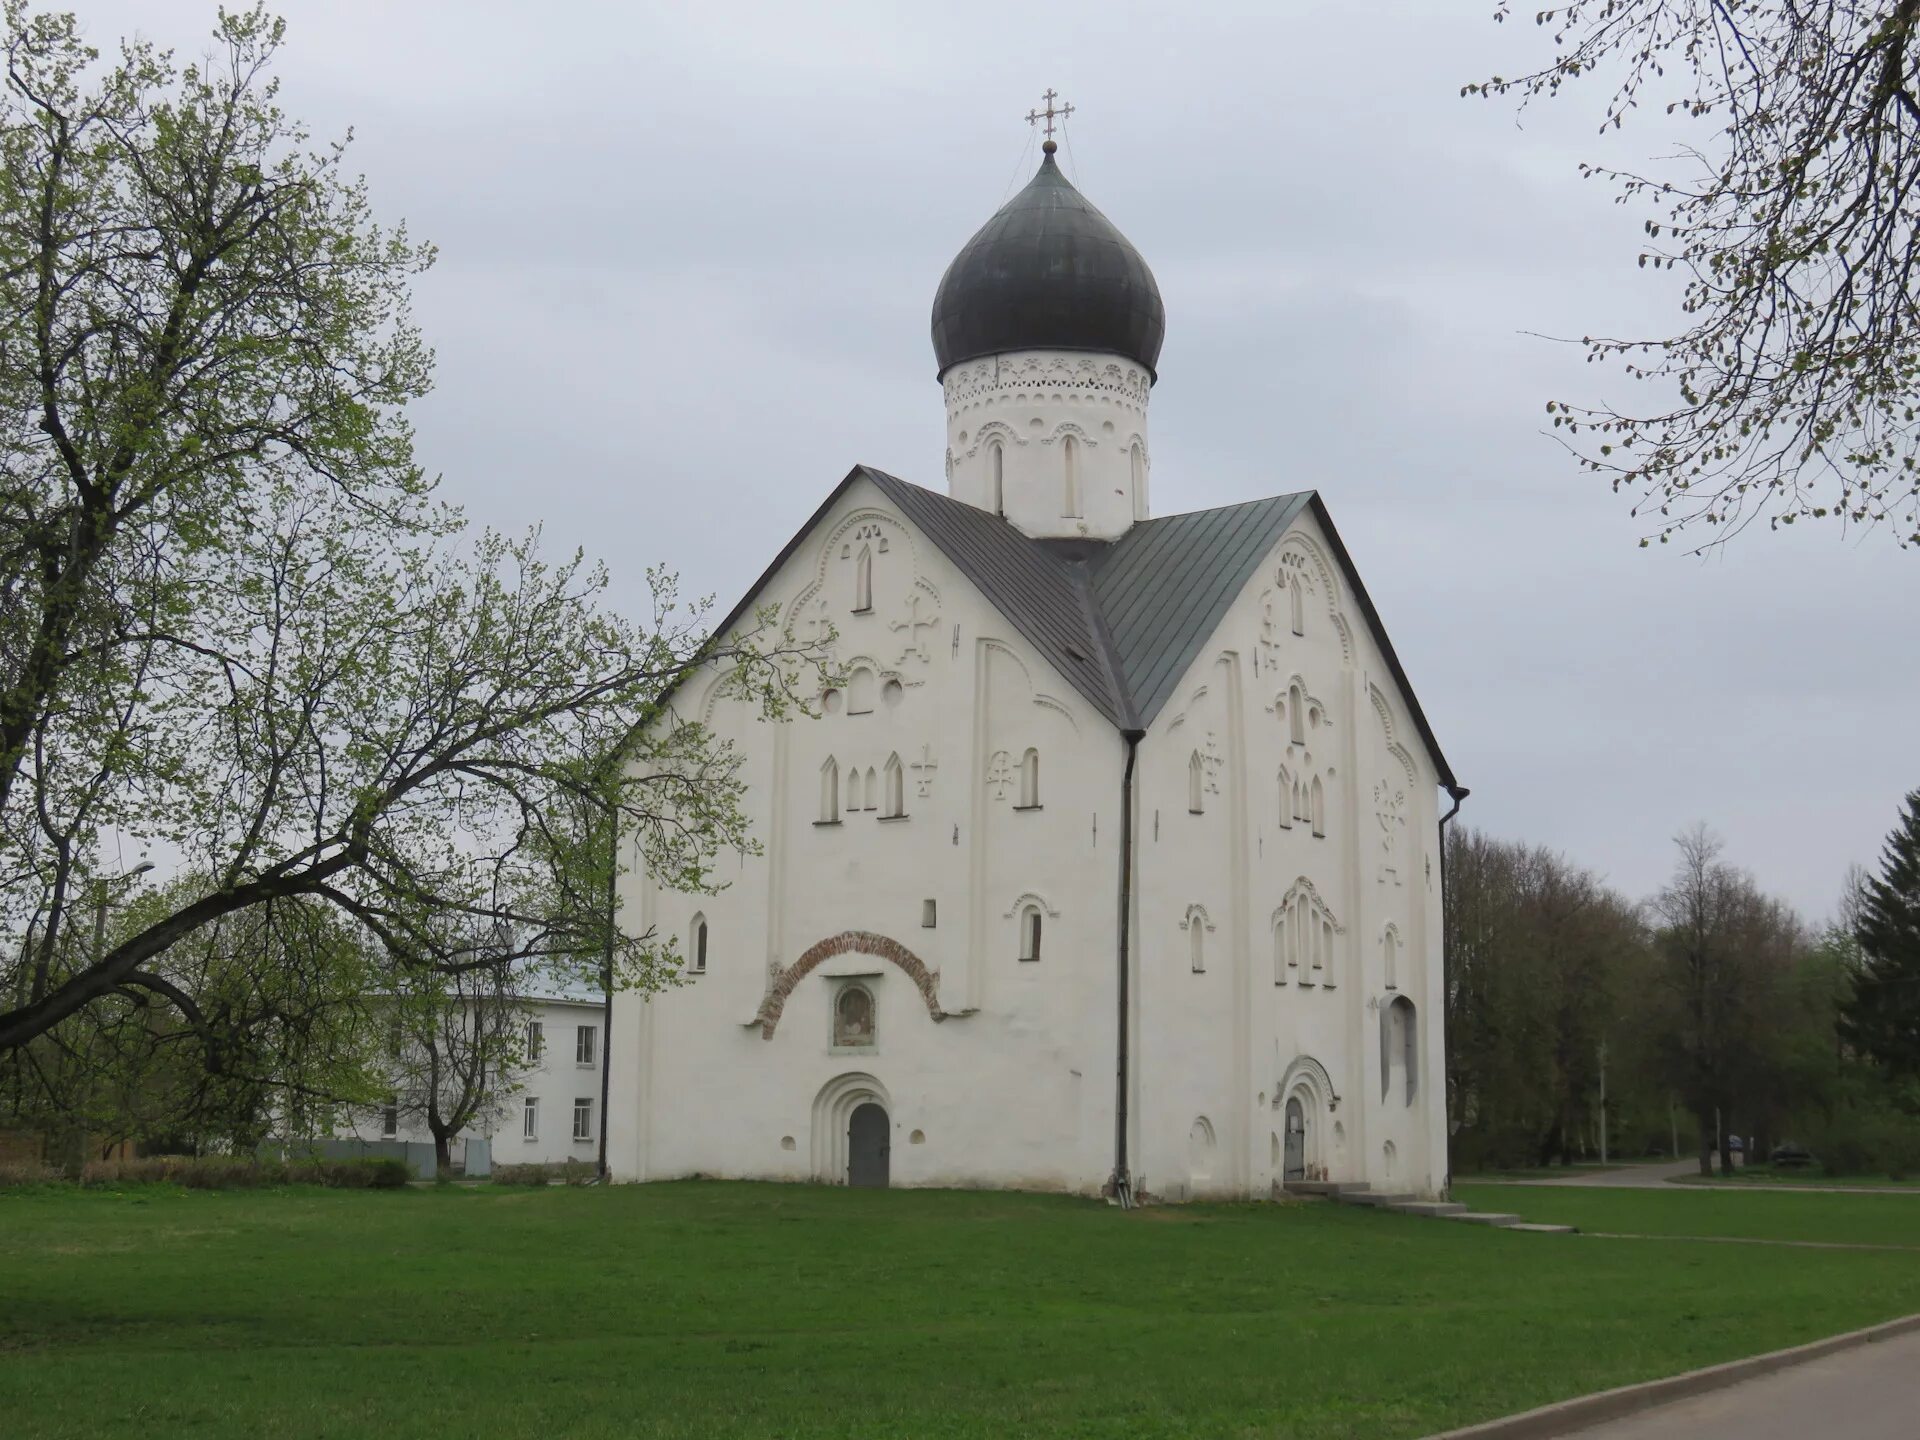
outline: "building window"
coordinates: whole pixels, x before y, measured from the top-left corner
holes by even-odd
[[[872,586],[872,560],[871,547],[863,544],[856,559],[855,591],[853,613],[864,613],[873,609]]]
[[[525,1026],[525,1046],[528,1064],[536,1064],[541,1060],[544,1048],[544,1033],[543,1022],[538,1020],[528,1020]]]
[[[1294,819],[1295,797],[1294,783],[1291,775],[1286,766],[1281,766],[1278,773],[1278,823],[1281,828],[1291,828]]]
[[[818,823],[825,824],[838,823],[840,816],[839,783],[839,767],[835,758],[829,757],[821,766],[820,810]]]
[[[1041,958],[1042,916],[1039,906],[1030,904],[1022,912],[1020,923],[1020,949],[1019,960],[1036,962]]]
[[[1304,636],[1304,597],[1302,584],[1298,576],[1289,577],[1288,585],[1290,602],[1290,616],[1292,633],[1297,636]]]
[[[849,716],[872,713],[877,689],[876,677],[873,670],[864,665],[854,669],[849,677],[847,689],[847,712]]]
[[[588,1097],[581,1097],[574,1100],[573,1111],[572,1138],[575,1142],[590,1141],[593,1137],[592,1127],[593,1113],[593,1100]]]
[[[904,772],[897,753],[889,756],[884,769],[884,799],[883,818],[900,818],[904,816]]]
[[[1204,810],[1204,767],[1197,750],[1191,754],[1188,773],[1189,791],[1189,811],[1193,814],[1201,814]]]
[[[834,1001],[833,1045],[838,1048],[859,1048],[872,1046],[875,1042],[874,998],[864,986],[854,984],[843,987]]]
[[[865,774],[864,797],[864,810],[871,811],[877,807],[879,793],[878,778],[873,768],[869,766]]]
[[[1019,774],[1020,798],[1018,809],[1036,809],[1040,807],[1039,794],[1039,760],[1037,749],[1028,748],[1021,761]]]
[[[1193,973],[1205,973],[1204,938],[1204,922],[1198,911],[1189,912],[1188,928],[1189,932],[1190,968]]]
[[[1325,837],[1326,831],[1324,790],[1320,777],[1315,776],[1311,783],[1309,805],[1312,834],[1317,837]]]
[[[1066,435],[1062,443],[1064,468],[1063,503],[1062,516],[1069,518],[1078,518],[1082,513],[1078,469],[1079,463],[1078,442],[1074,436]]]
[[[538,1125],[539,1102],[537,1097],[528,1096],[523,1098],[523,1140],[532,1141],[537,1139]]]
[[[696,913],[690,926],[688,952],[690,972],[694,974],[706,974],[708,957],[708,924],[703,914]]]
[[[1304,744],[1306,719],[1305,694],[1303,687],[1296,683],[1290,686],[1288,694],[1288,716],[1291,741],[1296,744]]]
[[[1004,444],[997,438],[989,445],[990,507],[995,516],[1005,516],[1004,491]]]
[[[1390,923],[1383,934],[1384,988],[1390,990],[1397,989],[1399,938],[1396,928]]]
[[[923,901],[922,920],[922,928],[936,928],[937,920],[937,904],[935,899],[926,897]]]
[[[398,1131],[398,1111],[397,1096],[390,1095],[382,1113],[382,1136],[389,1139],[396,1138]]]
[[[1141,443],[1135,440],[1130,449],[1130,467],[1133,497],[1134,519],[1138,521],[1147,519],[1146,481],[1146,471],[1144,451]]]
[[[597,1054],[597,1027],[592,1025],[579,1025],[576,1031],[576,1064],[590,1066],[596,1063]]]

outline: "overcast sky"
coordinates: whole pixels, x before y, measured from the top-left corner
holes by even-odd
[[[417,287],[417,315],[439,356],[436,393],[416,413],[422,460],[477,521],[585,548],[614,567],[620,601],[637,612],[645,564],[663,561],[728,606],[856,461],[939,487],[945,425],[927,331],[931,296],[947,261],[1038,162],[1023,116],[1049,84],[1076,106],[1062,159],[1071,178],[1136,243],[1157,274],[1169,320],[1152,410],[1155,508],[1165,514],[1311,487],[1324,494],[1482,828],[1559,848],[1638,897],[1669,871],[1675,830],[1703,818],[1727,839],[1727,855],[1814,919],[1831,914],[1846,863],[1875,859],[1902,792],[1920,784],[1920,554],[1830,525],[1749,534],[1709,561],[1637,546],[1638,523],[1541,432],[1546,399],[1637,401],[1630,384],[1539,335],[1671,332],[1673,284],[1636,269],[1637,218],[1575,169],[1581,158],[1641,162],[1661,146],[1650,131],[1595,138],[1602,91],[1582,88],[1519,121],[1510,104],[1458,98],[1462,82],[1539,62],[1546,37],[1530,23],[1491,24],[1492,0],[1355,4],[810,4],[285,0],[284,104],[324,138],[351,128],[378,214],[439,245],[442,261]],[[198,53],[214,10],[201,0],[106,0],[80,8],[102,49],[130,29]]]

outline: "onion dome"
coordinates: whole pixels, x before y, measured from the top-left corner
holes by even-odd
[[[1112,353],[1140,363],[1153,377],[1164,336],[1165,313],[1158,287],[1144,259],[1118,229],[1069,182],[1056,164],[1053,142],[1048,140],[1039,172],[965,244],[942,277],[932,309],[932,339],[940,374],[971,359],[1023,350],[1056,350]]]

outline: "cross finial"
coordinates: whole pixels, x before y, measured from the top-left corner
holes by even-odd
[[[1045,121],[1043,152],[1053,154],[1057,147],[1053,138],[1056,118],[1062,122],[1073,113],[1074,107],[1069,103],[1056,108],[1054,101],[1058,98],[1055,90],[1048,88],[1043,95],[1044,109],[1031,110],[1025,118],[1031,126]]]

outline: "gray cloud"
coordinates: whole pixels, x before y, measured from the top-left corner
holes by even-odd
[[[1189,509],[1310,485],[1323,490],[1471,799],[1470,822],[1560,847],[1642,894],[1667,872],[1673,831],[1703,817],[1729,837],[1729,854],[1813,916],[1830,911],[1844,864],[1874,855],[1902,791],[1920,782],[1908,742],[1920,697],[1912,656],[1920,557],[1829,528],[1750,537],[1705,563],[1639,548],[1624,504],[1540,433],[1549,396],[1640,403],[1622,380],[1531,334],[1657,333],[1672,324],[1672,283],[1633,268],[1638,219],[1573,168],[1581,157],[1637,163],[1662,145],[1648,126],[1597,138],[1597,88],[1529,114],[1456,96],[1463,80],[1537,61],[1545,40],[1529,25],[1492,26],[1482,6],[862,4],[577,5],[544,25],[525,4],[290,0],[285,103],[324,136],[351,127],[379,210],[442,246],[444,261],[419,287],[419,316],[440,356],[439,389],[418,413],[422,457],[476,518],[604,556],[633,603],[642,566],[662,559],[729,604],[854,461],[938,484],[943,422],[925,325],[935,282],[954,250],[1032,168],[1022,114],[1051,83],[1078,106],[1063,160],[1154,265],[1169,304],[1169,333],[1154,408],[1156,509]],[[132,27],[193,51],[212,17],[200,0],[120,0],[88,7],[98,41]]]

